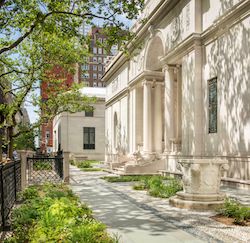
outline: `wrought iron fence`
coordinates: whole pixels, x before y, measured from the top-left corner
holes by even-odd
[[[17,197],[17,191],[18,193],[21,189],[21,161],[15,161],[5,164],[0,164],[0,206],[1,204],[0,212],[1,214],[0,221],[2,229],[4,230],[7,224],[6,223],[11,210],[15,202]]]
[[[37,156],[29,157],[27,158],[28,178],[28,183],[29,185],[40,184],[47,182],[58,183],[58,182],[62,182],[63,178],[63,159],[62,154],[57,153],[57,156],[53,157]]]

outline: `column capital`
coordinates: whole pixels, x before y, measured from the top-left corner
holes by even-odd
[[[163,68],[164,73],[166,71],[174,70],[176,66],[175,65],[165,64],[164,63],[162,70]]]
[[[145,85],[152,85],[153,83],[153,81],[145,80],[142,82],[143,87]]]

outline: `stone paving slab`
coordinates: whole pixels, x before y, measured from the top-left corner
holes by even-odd
[[[175,208],[170,206],[167,199],[154,198],[150,196],[144,191],[134,191],[131,186],[131,183],[109,183],[99,178],[108,174],[104,172],[83,172],[74,167],[71,167],[71,187],[80,197],[82,201],[87,202],[94,211],[94,215],[103,222],[108,225],[109,231],[117,233],[120,237],[120,242],[130,243],[134,242],[138,243],[151,242],[157,243],[166,242],[250,242],[250,227],[230,226],[226,226],[211,219],[209,217],[215,214],[214,212],[198,212]]]

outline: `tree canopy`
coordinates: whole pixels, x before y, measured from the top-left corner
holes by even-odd
[[[82,34],[80,30],[85,24],[94,25],[97,19],[101,20],[104,31],[107,37],[106,42],[101,44],[108,50],[113,44],[118,44],[122,46],[128,41],[131,36],[127,30],[127,28],[121,20],[121,16],[130,19],[135,19],[140,12],[143,6],[143,0],[97,0],[95,1],[87,0],[0,0],[0,111],[0,137],[3,136],[3,128],[12,128],[17,126],[15,118],[24,102],[30,102],[34,105],[42,106],[46,105],[45,111],[39,115],[41,119],[37,124],[64,111],[75,112],[87,109],[93,100],[83,97],[79,91],[79,84],[75,84],[69,87],[64,86],[66,75],[60,75],[60,77],[54,77],[49,73],[55,66],[59,66],[67,73],[74,73],[76,63],[84,63],[85,57],[89,57],[89,37]],[[41,97],[34,92],[40,87],[42,81],[46,81],[53,90],[48,97],[46,104],[42,103]],[[12,131],[12,136],[15,136]]]

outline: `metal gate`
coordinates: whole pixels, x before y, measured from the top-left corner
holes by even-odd
[[[38,184],[42,184],[46,182],[57,183],[61,183],[63,180],[63,160],[62,153],[58,153],[57,156],[53,157],[39,156],[27,157],[27,170],[28,176],[27,174],[28,184],[31,185]]]

